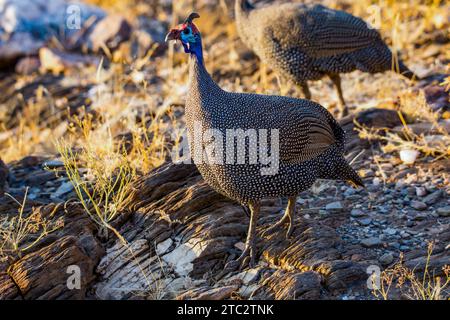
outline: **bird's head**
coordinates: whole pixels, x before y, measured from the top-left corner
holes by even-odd
[[[166,36],[165,41],[175,40],[180,40],[184,48],[186,53],[194,53],[196,47],[201,46],[201,38],[200,33],[198,29],[192,21],[196,18],[201,17],[197,13],[193,12],[188,17],[183,23],[172,29],[170,31]]]

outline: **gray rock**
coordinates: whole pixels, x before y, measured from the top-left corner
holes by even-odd
[[[397,232],[397,230],[393,228],[388,228],[384,230],[384,234],[385,233],[389,235],[395,235]]]
[[[352,209],[350,214],[351,216],[356,218],[361,217],[366,215],[362,210],[358,209]]]
[[[427,217],[427,215],[422,213],[423,214],[418,214],[414,216],[414,220],[418,221],[422,221],[426,219]]]
[[[437,210],[438,215],[442,217],[446,217],[450,216],[450,206],[447,206],[439,208]]]
[[[417,187],[415,188],[415,192],[418,197],[424,197],[427,193],[426,188],[421,186],[422,187]]]
[[[45,44],[47,40],[54,36],[64,43],[79,32],[84,23],[92,17],[100,19],[105,16],[105,12],[101,9],[95,6],[85,4],[80,1],[74,2],[71,0],[54,0],[50,1],[46,0],[0,0],[0,66],[15,61],[20,57],[36,55],[37,51]],[[80,17],[80,25],[73,25],[77,19],[70,19],[68,9],[70,5],[75,5],[75,10],[79,12]]]
[[[362,240],[361,243],[364,247],[369,248],[380,246],[382,243],[380,239],[376,237],[370,237],[372,238],[367,238]]]
[[[375,187],[379,187],[381,185],[382,181],[380,178],[376,177],[375,177],[372,182],[374,186]]]
[[[362,219],[358,220],[358,222],[360,225],[367,226],[371,224],[372,220],[371,218],[364,218],[366,219]]]
[[[325,209],[328,211],[334,210],[338,211],[336,210],[342,210],[343,208],[342,203],[340,201],[337,201],[330,203],[326,205]]]
[[[65,182],[63,182],[52,195],[51,197],[52,199],[56,198],[60,198],[64,195],[72,191],[73,190],[73,186],[71,182],[69,181]]]
[[[121,42],[128,40],[131,34],[132,29],[130,25],[125,18],[118,15],[110,15],[105,18],[95,25],[94,29],[88,38],[89,42],[89,47],[94,51],[99,51],[104,45],[110,49],[114,49],[118,47]]]
[[[414,196],[416,193],[416,189],[413,187],[408,187],[407,190],[407,194],[410,196]]]
[[[385,253],[379,258],[379,262],[383,265],[388,265],[392,263],[394,259],[393,255],[390,253]]]
[[[414,223],[416,222],[409,220],[406,222],[406,226],[408,227],[412,227],[416,224]]]
[[[356,193],[355,189],[351,188],[346,188],[346,190],[344,192],[344,196],[347,196],[345,197],[353,195]]]
[[[64,163],[62,161],[58,160],[50,160],[45,162],[44,162],[42,166],[44,168],[54,169],[56,168],[63,167],[64,165]]]
[[[411,207],[417,210],[421,211],[427,209],[427,204],[423,202],[419,201],[411,201],[411,204],[410,202]]]
[[[442,196],[443,195],[443,191],[441,190],[437,190],[427,196],[423,198],[423,202],[424,202],[429,205],[435,204]]]
[[[397,181],[394,188],[397,190],[403,189],[403,188],[405,185],[403,181],[399,180],[400,181]]]

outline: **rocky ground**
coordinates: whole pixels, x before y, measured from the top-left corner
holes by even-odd
[[[89,55],[77,49],[66,51],[43,45],[25,59],[21,53],[13,58],[15,67],[0,73],[0,116],[1,122],[0,147],[20,132],[24,106],[31,102],[43,104],[39,112],[41,139],[35,153],[7,163],[0,160],[0,218],[19,216],[20,204],[26,196],[24,214],[52,221],[52,231],[18,254],[4,255],[0,258],[0,299],[376,299],[366,283],[373,267],[383,270],[396,266],[402,257],[404,265],[421,275],[426,271],[445,278],[444,267],[450,264],[450,217],[449,158],[421,155],[414,164],[403,164],[397,152],[384,153],[381,142],[361,139],[355,129],[354,120],[370,128],[386,127],[398,131],[402,124],[397,113],[400,90],[411,90],[416,95],[423,92],[429,106],[439,114],[444,127],[448,129],[448,93],[439,84],[446,77],[442,65],[448,63],[449,40],[440,41],[439,34],[430,42],[417,48],[417,56],[410,59],[411,68],[424,74],[425,80],[411,86],[391,74],[373,76],[356,73],[345,76],[344,86],[353,114],[339,121],[348,134],[346,155],[363,178],[366,188],[355,189],[341,182],[320,181],[299,196],[294,231],[288,240],[283,232],[260,236],[258,243],[258,266],[228,274],[220,274],[225,264],[241,254],[249,219],[242,207],[213,191],[202,179],[195,166],[168,161],[147,173],[139,173],[127,195],[124,206],[112,225],[126,241],[126,245],[114,233],[101,230],[85,212],[66,174],[62,160],[54,150],[49,150],[48,140],[65,135],[70,128],[67,118],[85,106],[97,117],[99,112],[92,101],[93,91],[99,85],[80,74],[91,66],[97,67],[100,60],[95,44],[90,44]],[[185,85],[169,81],[167,70],[158,70],[157,66],[166,64],[167,47],[161,42],[168,23],[155,20],[130,24],[116,17],[108,31],[120,37],[103,34],[93,39],[126,41],[118,48],[114,43],[108,43],[115,55],[138,54],[159,43],[151,64],[141,70],[150,85],[146,89],[149,96],[155,97],[156,109],[168,103],[182,107]],[[223,87],[235,90],[260,90],[257,59],[236,40],[232,44],[234,52],[227,54],[223,33],[212,33],[206,40],[208,67]],[[258,230],[259,236],[282,215],[287,199],[266,199],[263,205]],[[312,85],[312,93],[323,104],[334,111],[335,93],[327,82]],[[81,289],[72,289],[67,284],[72,265],[81,270]],[[139,99],[141,94],[132,80],[123,85],[128,94]],[[429,123],[411,123],[412,127],[430,136],[434,134]],[[407,288],[391,288],[390,299],[407,298]],[[276,81],[273,76],[269,78],[269,91],[277,92]],[[169,97],[161,97],[162,88],[172,86]],[[385,82],[392,86],[393,93],[378,85]],[[124,71],[132,78],[139,76],[131,68]],[[221,63],[221,56],[240,64]],[[427,252],[430,241],[434,246],[430,257]],[[183,122],[181,112],[176,114],[177,121]],[[177,67],[176,72],[185,73],[184,67]],[[443,291],[442,297],[449,297],[449,291]],[[41,90],[45,99],[36,98]],[[293,87],[290,94],[298,94]]]
[[[342,183],[333,182],[319,183],[310,191],[304,192],[299,196],[294,233],[287,241],[283,232],[272,234],[258,241],[259,260],[258,267],[217,279],[226,262],[238,256],[246,234],[248,219],[243,208],[209,189],[193,165],[167,163],[134,182],[132,191],[127,198],[126,209],[113,224],[130,244],[128,248],[113,236],[99,235],[98,230],[76,201],[71,185],[64,176],[61,161],[29,157],[9,165],[8,192],[20,198],[25,186],[30,187],[27,206],[53,219],[62,219],[62,228],[47,236],[22,257],[2,262],[1,298],[6,299],[43,299],[80,298],[123,299],[135,298],[222,299],[226,298],[281,299],[367,299],[373,297],[366,286],[368,267],[374,265],[382,269],[395,264],[403,252],[406,264],[420,272],[425,266],[427,255],[427,242],[432,241],[435,245],[429,268],[438,274],[443,274],[442,267],[449,262],[450,220],[450,204],[448,196],[448,160],[436,161],[431,167],[425,160],[413,166],[402,165],[395,156],[383,158],[382,162],[374,165],[372,151],[364,148],[355,165],[364,177],[366,189],[354,189]],[[281,216],[285,200],[266,200],[260,220],[259,235]],[[80,266],[82,273],[82,290],[69,290],[66,286],[67,268],[74,264]],[[3,196],[0,208],[2,215],[16,211],[17,205],[9,198]],[[57,174],[48,168],[57,169]]]

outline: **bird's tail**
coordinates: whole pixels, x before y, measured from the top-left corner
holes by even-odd
[[[333,163],[333,168],[327,172],[325,172],[322,178],[326,179],[341,180],[346,181],[354,187],[364,187],[364,183],[358,174],[347,162],[344,157],[340,157],[338,160]]]
[[[358,174],[349,164],[345,162],[345,166],[342,167],[341,172],[341,179],[347,182],[356,188],[359,187],[365,187],[363,182],[361,178]]]
[[[397,72],[401,75],[409,79],[414,81],[418,81],[421,80],[420,77],[419,77],[412,71],[400,60],[398,65],[398,69]]]

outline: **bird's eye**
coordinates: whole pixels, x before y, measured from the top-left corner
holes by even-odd
[[[191,30],[189,29],[191,28],[187,28],[183,30],[183,33],[187,35],[188,34],[189,34]]]

